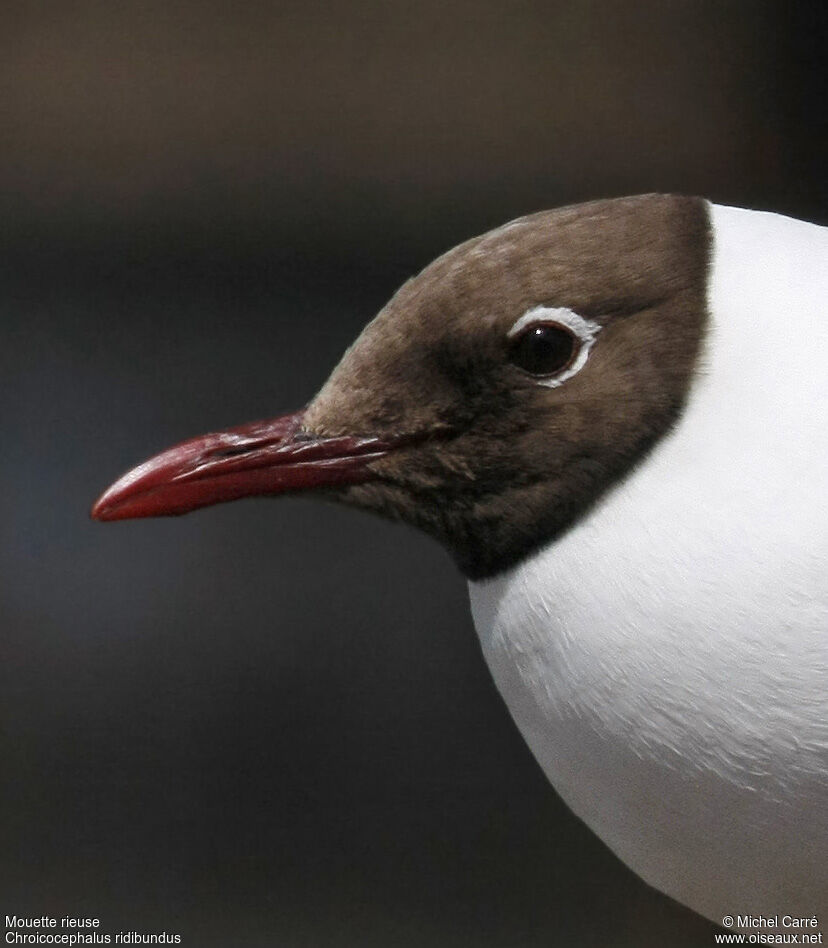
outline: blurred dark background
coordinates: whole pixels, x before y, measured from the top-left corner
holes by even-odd
[[[656,190],[681,191],[826,222],[825,4],[742,2],[312,2],[4,3],[0,13],[0,362],[3,386],[0,521],[1,914],[100,916],[103,930],[177,931],[188,946],[698,946],[712,943],[712,926],[644,886],[556,798],[515,731],[480,658],[462,580],[439,547],[413,533],[352,512],[302,500],[253,500],[175,519],[100,526],[87,521],[89,502],[123,469],[182,437],[300,406],[310,398],[348,343],[404,279],[456,242],[524,213],[591,198]]]

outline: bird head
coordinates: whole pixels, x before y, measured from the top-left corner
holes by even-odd
[[[315,490],[329,498],[414,524],[445,545],[467,577],[483,578],[509,567],[539,545],[560,535],[644,456],[681,413],[704,337],[709,230],[707,205],[699,199],[651,195],[579,205],[522,218],[450,250],[405,284],[356,339],[315,398],[301,411],[188,440],[144,462],[113,484],[95,504],[91,515],[99,521],[172,514],[244,496]]]

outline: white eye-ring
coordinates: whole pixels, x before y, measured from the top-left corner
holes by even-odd
[[[601,327],[598,323],[585,319],[570,309],[536,306],[519,318],[506,335],[510,342],[510,360],[525,372],[537,379],[538,384],[556,388],[577,373],[584,365]]]

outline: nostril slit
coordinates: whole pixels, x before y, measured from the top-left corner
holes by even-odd
[[[231,447],[223,449],[218,449],[210,452],[210,458],[226,458],[244,455],[249,453],[254,449],[250,446],[240,447]]]

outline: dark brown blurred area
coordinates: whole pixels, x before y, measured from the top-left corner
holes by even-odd
[[[158,218],[187,223],[198,230],[229,223],[305,240],[311,223],[332,243],[358,233],[387,234],[390,227],[421,245],[437,240],[450,220],[457,232],[565,201],[651,190],[680,190],[724,201],[803,215],[825,215],[824,153],[825,116],[821,67],[824,17],[817,4],[680,2],[639,4],[519,2],[391,3],[357,3],[86,3],[5,5],[0,17],[3,146],[0,152],[0,185],[11,212],[54,228]]]
[[[442,551],[418,535],[356,513],[298,499],[227,505],[181,519],[100,526],[86,519],[90,501],[122,470],[180,438],[300,406],[310,398],[348,343],[402,281],[452,244],[524,213],[598,197],[664,189],[827,222],[824,3],[750,2],[301,2],[4,3],[0,9],[0,314],[0,484],[0,914],[99,916],[102,931],[179,932],[189,948],[221,946],[691,946],[713,944],[713,927],[638,881],[563,807],[524,747],[482,664],[462,581]]]

